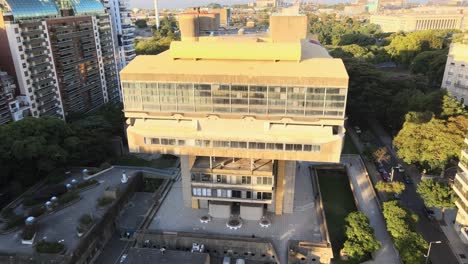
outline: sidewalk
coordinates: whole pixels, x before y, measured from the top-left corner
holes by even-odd
[[[346,165],[348,173],[353,189],[354,195],[357,201],[357,208],[366,215],[369,219],[371,227],[373,228],[377,239],[381,245],[381,249],[374,254],[374,259],[364,263],[373,264],[378,264],[382,263],[389,264],[396,264],[401,263],[397,252],[394,247],[393,242],[386,228],[385,222],[382,214],[379,202],[377,199],[371,183],[364,165],[359,155],[341,155],[341,163]]]
[[[449,241],[449,245],[458,260],[462,264],[468,264],[468,245],[463,243],[458,235],[454,229],[453,222],[456,216],[456,210],[449,210],[451,209],[445,211],[445,219],[444,219],[447,224],[446,226],[440,225],[440,227]],[[465,258],[461,258],[461,255],[465,255]]]

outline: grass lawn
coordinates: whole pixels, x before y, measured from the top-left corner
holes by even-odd
[[[345,140],[343,149],[342,153],[345,154],[359,154],[359,153],[357,149],[351,139],[351,138],[347,132],[345,135]]]
[[[335,258],[335,259],[339,259],[339,252],[343,247],[345,240],[345,217],[350,213],[357,210],[352,192],[350,187],[348,178],[345,171],[337,170],[317,170],[318,177],[327,223],[329,233]]]
[[[162,155],[159,159],[151,160],[150,161],[131,155],[127,155],[122,157],[121,157],[114,161],[113,164],[116,165],[129,166],[150,167],[160,169],[167,168],[175,165],[176,161],[177,161],[177,157],[170,155]]]

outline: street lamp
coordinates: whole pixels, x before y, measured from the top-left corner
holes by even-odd
[[[439,244],[443,242],[441,241],[433,241],[429,243],[429,246],[428,251],[426,256],[425,254],[426,259],[425,263],[427,264],[429,260],[429,256],[431,248],[432,243],[437,244]]]

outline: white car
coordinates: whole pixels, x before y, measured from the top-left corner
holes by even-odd
[[[355,126],[354,129],[357,134],[361,134],[362,132],[359,126]]]
[[[126,254],[122,255],[122,256],[120,260],[120,263],[122,263],[126,260],[127,256],[127,254]]]
[[[405,172],[405,170],[401,164],[399,164],[395,167],[398,169],[398,172],[403,173]]]

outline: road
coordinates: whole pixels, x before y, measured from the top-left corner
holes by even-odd
[[[406,184],[406,189],[401,196],[401,201],[403,205],[410,209],[420,217],[416,227],[417,231],[422,234],[422,235],[426,241],[442,241],[442,244],[433,244],[431,249],[430,260],[435,264],[443,263],[444,264],[455,264],[459,263],[456,257],[453,253],[449,245],[449,243],[446,237],[440,228],[438,223],[429,219],[423,211],[424,203],[416,191],[416,184]],[[390,153],[392,157],[392,163],[396,165],[396,163],[404,164],[398,158],[392,148],[392,138],[383,130],[379,124],[371,123],[372,130],[378,141],[379,147],[384,146],[391,150]],[[413,169],[406,168],[406,173],[412,178],[415,183],[419,182],[420,174]],[[396,175],[394,180],[404,181],[403,180],[400,175]]]

